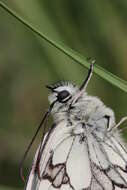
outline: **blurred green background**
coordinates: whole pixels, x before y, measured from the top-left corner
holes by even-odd
[[[50,84],[60,80],[70,80],[80,85],[86,74],[87,70],[76,63],[33,33],[2,9],[0,7],[0,186],[0,190],[23,189],[23,184],[19,177],[18,169],[18,165],[27,146],[34,133],[36,128],[40,121],[44,112],[48,106],[48,91],[45,87],[46,84]],[[35,0],[7,0],[2,2],[4,2],[21,16],[32,23],[34,27],[48,35],[53,39],[64,43],[73,49],[87,57],[91,57],[96,59],[96,63],[127,81],[127,0],[114,0],[110,1],[100,0],[86,0],[82,1],[72,0]],[[92,95],[99,96],[107,106],[111,107],[115,112],[117,122],[123,116],[127,115],[127,94],[94,74],[93,78],[88,87],[88,93]],[[25,163],[25,174],[31,163],[31,161],[36,149],[39,139],[38,138],[29,155]]]

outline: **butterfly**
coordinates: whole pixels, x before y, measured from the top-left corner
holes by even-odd
[[[114,113],[110,108],[106,107],[102,101],[97,97],[91,96],[86,93],[86,88],[92,76],[94,65],[92,61],[88,74],[80,88],[70,82],[60,82],[50,86],[46,86],[52,91],[49,97],[50,106],[49,109],[44,116],[39,128],[44,124],[44,130],[50,113],[53,117],[54,123],[52,126],[42,139],[34,158],[26,184],[25,190],[114,190],[127,189],[127,151],[126,146],[120,135],[120,131],[118,128],[127,118],[127,117],[123,117],[116,125]]]

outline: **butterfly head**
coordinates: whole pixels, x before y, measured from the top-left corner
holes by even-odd
[[[72,101],[71,104],[75,103],[81,96],[82,98],[82,96],[86,90],[87,85],[91,78],[92,74],[95,61],[92,61],[88,74],[86,78],[83,82],[81,86],[80,87],[79,89],[76,85],[75,85],[71,83],[64,81],[66,82],[61,82],[54,84],[56,85],[47,86],[47,88],[49,88],[52,92],[51,96],[49,96],[49,99],[50,103],[57,102],[61,103],[65,103],[69,101],[70,100]]]
[[[71,109],[80,104],[81,105],[83,101],[86,96],[86,88],[89,81],[92,75],[93,67],[94,63],[92,62],[90,66],[90,68],[88,74],[86,78],[83,82],[80,87],[78,87],[72,83],[65,81],[59,82],[53,85],[47,86],[47,88],[51,90],[51,94],[49,95],[50,109],[51,110],[54,111],[51,113],[60,113],[61,110],[61,113],[70,111]],[[53,110],[52,109],[53,107]]]
[[[78,92],[79,91],[77,86],[69,82],[66,81],[62,82],[64,81],[57,83],[53,85],[47,86],[46,87],[51,90],[51,94],[49,96],[49,100],[51,104],[54,102],[61,103],[59,104],[64,104],[71,101],[73,98]]]

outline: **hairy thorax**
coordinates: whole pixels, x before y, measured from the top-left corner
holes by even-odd
[[[95,97],[89,96],[85,94],[85,95],[78,99],[78,101],[74,103],[70,106],[70,103],[63,105],[58,104],[56,110],[53,110],[53,115],[56,123],[60,123],[61,121],[65,121],[67,125],[67,127],[72,126],[73,126],[75,130],[80,131],[82,132],[81,128],[85,129],[84,128],[84,125],[86,130],[86,127],[88,131],[91,131],[92,128],[96,128],[94,129],[99,132],[103,132],[107,130],[107,127],[112,127],[115,123],[114,115],[113,111],[109,108],[106,107],[99,98]],[[110,120],[107,119],[109,116]]]

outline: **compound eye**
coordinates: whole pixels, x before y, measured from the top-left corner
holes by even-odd
[[[70,93],[66,90],[62,90],[64,91],[58,92],[57,99],[59,102],[63,103],[69,100],[71,97]]]

